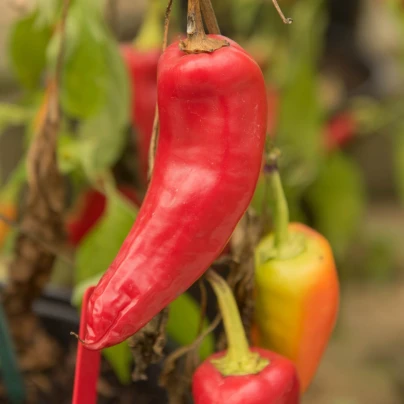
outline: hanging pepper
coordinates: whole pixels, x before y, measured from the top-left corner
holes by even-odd
[[[134,225],[115,259],[97,286],[90,299],[88,324],[85,343],[89,349],[100,349],[119,343],[134,334],[159,312],[194,283],[220,254],[250,202],[258,179],[265,139],[267,115],[267,104],[264,78],[258,65],[240,46],[224,37],[205,34],[198,0],[191,0],[189,16],[195,20],[187,40],[170,45],[160,59],[158,73],[158,106],[160,118],[160,130],[152,179]]]
[[[256,272],[255,277],[256,298],[255,321],[252,337],[254,344],[272,350],[293,360],[298,370],[302,392],[307,389],[316,371],[336,322],[339,302],[339,284],[332,250],[327,240],[317,232],[301,223],[289,223],[289,213],[277,166],[276,153],[271,152],[265,167],[267,179],[272,187],[272,192],[275,197],[275,232],[262,239],[255,251]]]
[[[107,201],[104,194],[94,189],[90,189],[80,196],[78,202],[68,217],[66,226],[67,228],[68,240],[72,246],[78,246],[83,238],[93,228],[104,213]],[[121,185],[117,187],[121,194],[126,196],[135,206],[140,206],[141,203],[139,198],[134,189],[130,187]]]
[[[357,123],[352,113],[347,112],[343,112],[330,119],[326,127],[325,136],[325,147],[327,151],[332,151],[345,146],[354,138],[357,127]]]
[[[217,353],[209,357],[201,364],[193,375],[192,390],[195,404],[298,404],[300,400],[299,382],[295,367],[291,361],[273,352],[258,348],[250,348],[248,343],[234,296],[228,284],[215,272],[209,271],[207,277],[216,294],[222,315],[228,343],[227,351]]]
[[[162,2],[159,0],[149,0],[150,5],[140,31],[133,44],[121,46],[121,53],[124,59],[131,82],[132,93],[131,110],[131,115],[132,125],[136,132],[135,142],[136,141],[139,162],[139,167],[142,181],[146,184],[148,171],[148,156],[152,133],[157,97],[157,67],[161,52],[161,42],[163,35],[161,26]]]

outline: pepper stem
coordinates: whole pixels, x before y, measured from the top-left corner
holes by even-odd
[[[269,364],[269,360],[261,357],[257,352],[252,352],[250,349],[233,293],[226,281],[213,270],[209,270],[207,274],[207,279],[210,283],[217,297],[222,316],[228,344],[228,348],[226,353],[222,358],[210,360],[223,376],[230,376],[256,374],[262,371]]]
[[[134,45],[138,50],[145,51],[152,49],[159,49],[161,46],[163,35],[163,17],[165,8],[161,5],[165,3],[160,0],[147,0],[149,2],[145,17],[138,34],[134,41]]]
[[[185,52],[190,54],[201,53],[211,53],[223,47],[230,45],[229,42],[223,39],[213,38],[206,35],[202,17],[200,0],[188,0],[187,30],[187,39],[180,42],[180,49]]]
[[[266,148],[266,160],[264,169],[266,179],[270,186],[275,203],[274,210],[274,247],[277,259],[290,259],[300,254],[305,248],[304,240],[298,235],[293,235],[293,238],[289,233],[289,210],[279,171],[278,162],[280,155],[280,151],[270,145],[268,140]]]
[[[275,235],[274,240],[275,247],[279,249],[288,242],[289,238],[288,226],[289,224],[289,210],[285,194],[283,188],[279,172],[278,164],[278,160],[280,153],[278,149],[273,148],[272,150],[269,150],[266,157],[265,172],[275,200],[275,206],[274,231]]]

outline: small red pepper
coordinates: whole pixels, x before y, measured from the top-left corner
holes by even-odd
[[[332,151],[345,146],[354,138],[357,127],[357,123],[355,119],[352,114],[348,112],[344,112],[332,118],[328,123],[326,127],[325,134],[325,147],[327,151]]]
[[[192,391],[195,404],[298,404],[300,400],[299,383],[296,369],[291,361],[273,352],[258,348],[249,348],[235,299],[229,286],[219,275],[211,271],[208,274],[208,279],[214,289],[218,299],[228,342],[228,347],[227,351],[214,354],[204,361],[198,368],[193,376]]]
[[[265,82],[259,66],[240,46],[224,37],[204,34],[200,10],[195,10],[199,35],[191,35],[185,43],[177,42],[169,46],[159,61],[158,80],[158,106],[160,118],[160,130],[152,179],[134,225],[115,259],[97,286],[90,299],[88,325],[85,343],[89,349],[100,349],[117,344],[134,334],[160,311],[187,289],[204,273],[225,247],[235,227],[249,205],[259,176],[265,140],[267,109]]]
[[[136,135],[135,139],[137,148],[137,153],[139,160],[139,166],[142,182],[147,183],[148,165],[148,156],[152,133],[155,111],[157,96],[157,67],[159,58],[161,54],[160,49],[153,49],[145,51],[140,51],[129,45],[121,45],[121,52],[124,57],[131,81],[132,93],[132,105],[131,114],[132,124],[136,131]]]
[[[148,156],[151,139],[157,99],[157,69],[158,63],[161,53],[161,42],[163,35],[161,25],[162,4],[160,0],[153,0],[149,2],[149,9],[139,33],[133,44],[126,44],[121,46],[121,52],[130,78],[132,91],[131,112],[132,125],[136,132],[135,138],[141,178],[145,184],[147,183],[148,169]]]

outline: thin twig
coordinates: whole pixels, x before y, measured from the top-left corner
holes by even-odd
[[[23,229],[19,224],[0,213],[0,221],[3,221],[7,226],[11,227],[21,234],[29,238],[39,244],[46,249],[51,253],[55,255],[66,263],[73,267],[74,263],[73,259],[66,255],[60,252],[56,246],[53,246],[49,243],[43,240],[39,237]]]
[[[293,20],[292,18],[287,18],[282,11],[277,1],[278,0],[272,0],[272,2],[274,6],[282,20],[284,24],[292,24]]]
[[[71,0],[64,0],[60,19],[56,35],[60,34],[60,42],[54,70],[48,72],[47,92],[39,116],[35,123],[35,132],[27,156],[28,187],[26,201],[26,208],[21,216],[21,227],[37,235],[46,242],[45,246],[24,234],[19,234],[14,245],[14,254],[9,266],[9,275],[7,284],[2,293],[2,300],[9,322],[10,328],[19,358],[20,365],[22,370],[40,372],[49,370],[60,363],[61,350],[56,341],[45,332],[32,309],[32,303],[42,292],[51,275],[58,252],[49,250],[49,243],[62,246],[65,241],[64,223],[65,193],[65,183],[58,169],[57,158],[57,142],[61,120],[61,113],[59,109],[59,90],[61,82],[64,51],[66,20]]]
[[[172,353],[168,356],[167,355],[164,373],[167,371],[172,370],[174,366],[176,361],[184,355],[193,350],[197,349],[203,341],[205,337],[215,330],[220,323],[222,317],[220,313],[218,313],[213,321],[208,328],[201,333],[191,344],[182,347],[178,349]]]
[[[213,34],[220,35],[221,33],[214,10],[212,5],[211,0],[202,0],[201,3],[201,9],[203,17],[208,33]]]
[[[153,170],[157,145],[159,128],[159,120],[158,105],[156,101],[155,115],[154,117],[153,130],[150,144],[149,153],[149,158],[148,179],[150,180]],[[173,0],[169,0],[166,10],[165,14],[164,29],[164,34],[162,48],[162,53],[166,50],[168,43],[168,37],[170,18]]]

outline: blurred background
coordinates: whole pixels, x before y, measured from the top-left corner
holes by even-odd
[[[342,294],[339,321],[315,380],[302,401],[307,404],[404,404],[404,144],[404,2],[397,0],[278,0],[285,14],[295,21],[290,27],[283,25],[270,0],[219,0],[213,2],[223,34],[236,40],[252,54],[264,71],[270,103],[269,133],[282,151],[282,173],[293,218],[307,222],[324,234],[330,241],[335,252],[342,284]],[[29,109],[38,104],[23,98],[24,89],[10,59],[9,38],[13,25],[35,6],[30,0],[1,0],[0,27],[0,99],[2,103],[22,105]],[[0,108],[0,177],[5,184],[18,165],[25,148],[25,125],[23,109],[11,119],[9,113]],[[105,7],[106,18],[115,36],[122,42],[129,42],[135,37],[144,18],[146,0],[114,0]],[[127,147],[116,160],[115,169],[125,182],[137,183],[128,166]],[[173,17],[172,39],[184,30],[186,1],[179,3]],[[71,287],[74,282],[71,274],[61,262],[52,279],[55,285]]]

